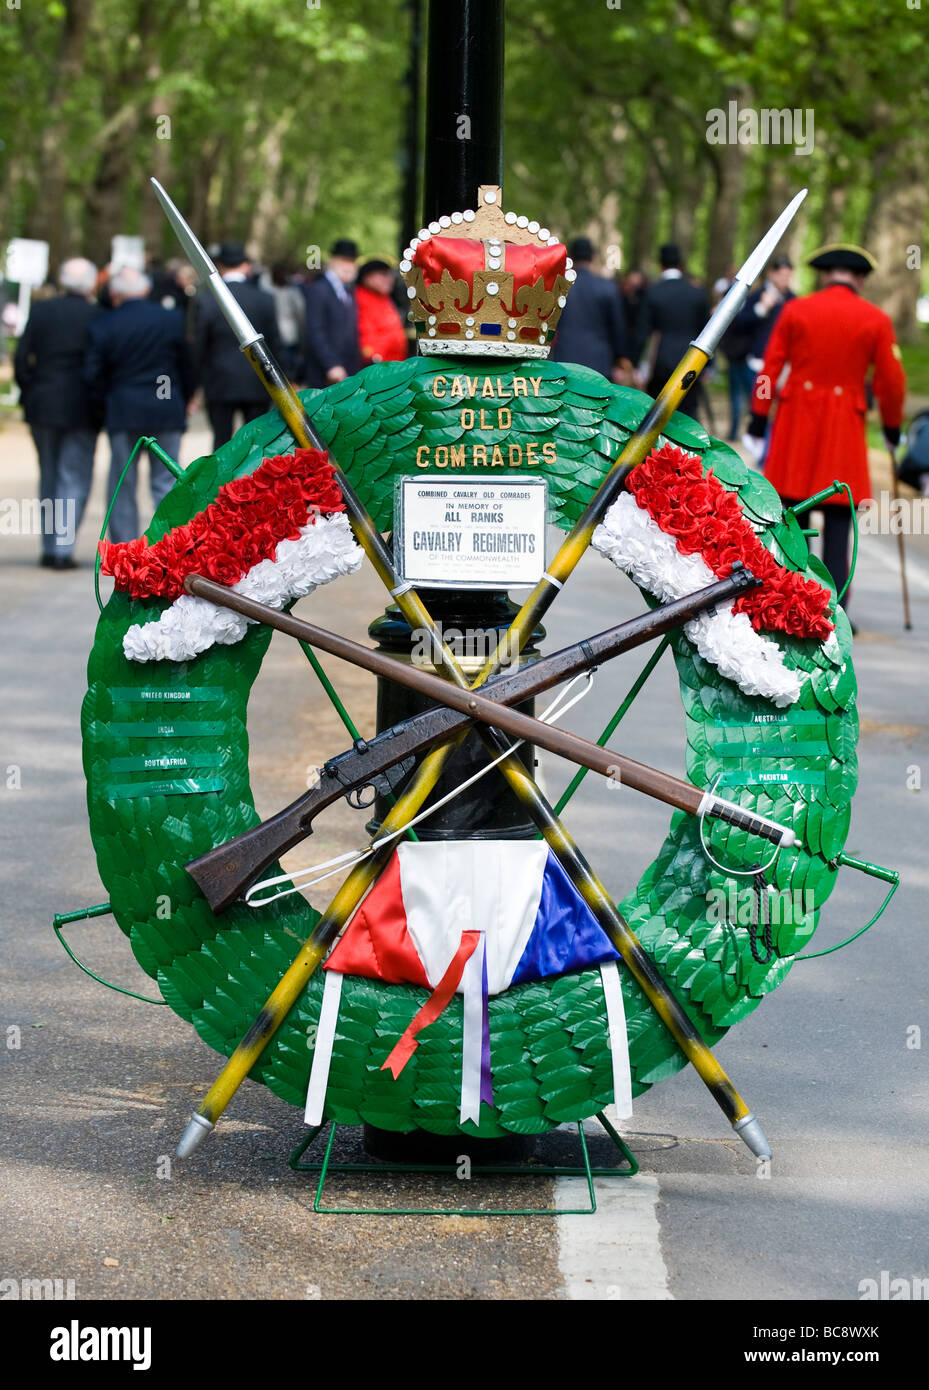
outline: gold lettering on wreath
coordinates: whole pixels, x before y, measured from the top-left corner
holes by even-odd
[[[558,459],[555,442],[517,444],[503,441],[492,445],[465,440],[456,445],[419,445],[416,451],[416,464],[418,468],[510,467],[555,465]],[[542,378],[529,376],[495,377],[436,375],[427,388],[434,399],[485,401],[509,401],[522,397],[539,397]],[[463,431],[509,431],[514,423],[510,405],[499,405],[495,409],[480,405],[461,407],[458,423]]]

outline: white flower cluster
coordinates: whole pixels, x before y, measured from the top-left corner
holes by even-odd
[[[253,566],[232,590],[280,610],[287,602],[304,596],[339,575],[358,571],[364,554],[355,541],[346,514],[337,513],[301,527],[299,540],[285,539],[278,544],[274,560],[266,559]],[[204,600],[184,593],[155,621],[130,627],[123,640],[123,651],[129,660],[140,662],[155,660],[190,661],[214,644],[229,645],[242,639],[251,620]]]
[[[714,583],[717,577],[699,554],[682,555],[672,535],[666,534],[630,493],[623,493],[608,510],[591,543],[639,584],[663,602],[674,600]],[[798,700],[801,688],[798,674],[788,669],[778,644],[756,632],[746,614],[721,607],[704,613],[684,625],[684,632],[703,657],[748,695],[764,697],[781,708]]]

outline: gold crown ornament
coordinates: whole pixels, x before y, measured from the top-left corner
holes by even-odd
[[[409,315],[415,326],[420,354],[545,358],[576,273],[563,245],[535,220],[502,210],[502,192],[498,186],[484,185],[478,189],[478,208],[444,215],[421,230],[404,253],[399,265],[411,304]]]

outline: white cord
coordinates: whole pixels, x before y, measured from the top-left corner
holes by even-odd
[[[698,822],[700,842],[705,856],[724,876],[739,876],[752,877],[766,872],[773,865],[779,854],[781,845],[776,844],[770,859],[763,865],[744,870],[723,866],[712,854],[708,848],[704,834],[704,821],[707,814],[707,810],[701,810],[698,815]],[[719,774],[710,791],[710,796],[714,795],[723,774]]]
[[[404,834],[489,773],[495,767],[524,744],[525,740],[517,740],[509,749],[487,764],[432,805],[395,831],[373,842],[363,850],[349,852],[305,869],[268,878],[257,883],[246,891],[244,902],[254,908],[266,905],[280,898],[309,889],[337,873],[346,864],[355,865]],[[539,718],[539,722],[553,724],[589,693],[593,683],[593,670],[581,673],[570,681]],[[253,896],[263,889],[273,887],[283,882],[292,885],[272,895],[259,898]],[[585,680],[585,687],[565,704],[565,699],[574,685]],[[297,886],[296,880],[307,879],[309,875],[318,875]]]

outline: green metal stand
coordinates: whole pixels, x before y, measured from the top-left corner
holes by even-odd
[[[625,1167],[592,1167],[582,1121],[576,1125],[583,1166],[568,1166],[522,1163],[491,1165],[475,1165],[469,1170],[471,1175],[526,1177],[585,1177],[590,1205],[578,1208],[530,1207],[484,1209],[479,1208],[405,1207],[388,1208],[322,1205],[322,1195],[327,1175],[331,1173],[377,1173],[389,1176],[406,1173],[434,1173],[457,1176],[456,1166],[446,1164],[358,1163],[331,1163],[332,1149],[339,1126],[333,1122],[322,1161],[303,1162],[303,1156],[325,1126],[314,1127],[289,1156],[289,1165],[293,1171],[319,1173],[319,1179],[313,1205],[314,1212],[325,1214],[401,1215],[514,1216],[593,1214],[597,1209],[593,1177],[633,1177],[639,1172],[638,1163],[626,1144],[601,1112],[596,1118],[621,1153]]]

